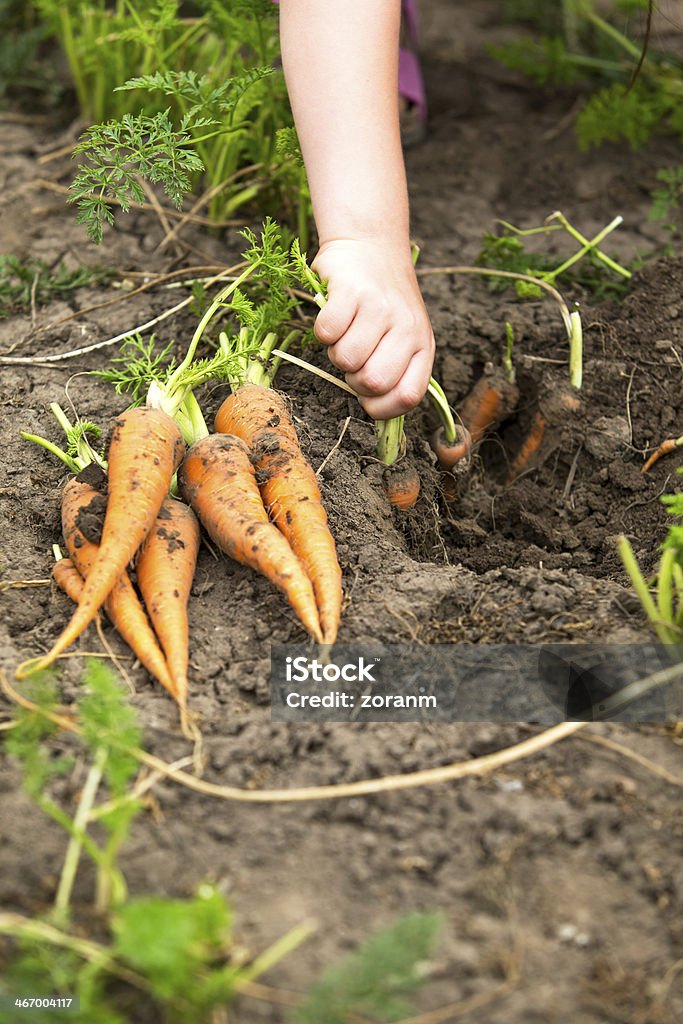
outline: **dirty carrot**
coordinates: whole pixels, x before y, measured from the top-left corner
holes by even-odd
[[[215,427],[217,431],[238,436],[248,445],[256,467],[263,500],[273,521],[289,543],[293,552],[301,561],[315,593],[323,640],[327,645],[335,642],[340,621],[342,600],[342,576],[337,557],[335,543],[329,528],[316,477],[300,448],[296,431],[284,401],[276,391],[261,385],[245,384],[227,398],[216,415]]]
[[[183,495],[195,511],[210,536],[222,550],[236,560],[257,570],[284,592],[300,620],[312,635],[321,642],[322,636],[313,588],[298,557],[294,554],[286,539],[269,519],[260,494],[248,447],[240,438],[225,434],[216,434],[199,440],[189,451],[179,471],[178,478]]]
[[[384,475],[384,485],[389,503],[400,510],[405,511],[413,507],[417,502],[420,491],[420,479],[416,469],[412,466],[396,466],[388,469]]]
[[[543,444],[549,428],[562,427],[569,417],[579,414],[583,408],[579,392],[574,388],[563,384],[559,386],[548,386],[542,394],[527,434],[516,457],[513,462],[508,475],[508,482],[512,481],[524,471]]]
[[[62,503],[62,527],[64,539],[71,561],[84,581],[82,591],[87,585],[87,580],[97,562],[98,554],[97,534],[105,511],[106,499],[82,474],[68,481],[64,489]],[[125,569],[119,575],[104,602],[105,611],[118,632],[150,674],[158,680],[177,701],[178,694],[163,654]],[[66,569],[58,569],[59,561],[52,572],[65,578]],[[71,576],[69,586],[76,590],[76,583]]]
[[[492,429],[513,412],[519,399],[519,391],[516,385],[507,378],[501,370],[484,376],[479,379],[465,400],[460,411],[460,418],[469,432],[473,443],[482,439],[488,431]]]
[[[189,654],[189,631],[187,607],[193,580],[200,540],[199,524],[193,510],[178,500],[166,497],[151,529],[138,553],[136,564],[137,582],[154,629],[166,657],[168,666],[176,691],[178,701],[183,709],[187,702],[187,678]]]
[[[146,407],[125,411],[115,422],[109,449],[107,512],[100,546],[89,572],[78,607],[69,623],[48,654],[36,661],[20,666],[18,676],[47,666],[74,642],[92,620],[128,563],[133,557],[152,526],[170,485],[173,474],[181,460],[184,448],[180,432],[174,421],[164,412]]]
[[[677,438],[671,438],[664,440],[650,456],[644,464],[641,471],[643,474],[648,472],[650,468],[664,456],[671,453],[683,445],[683,435]]]
[[[53,567],[52,571],[52,575],[55,582],[59,587],[76,605],[80,599],[82,592],[84,583],[83,579],[70,558],[60,558]]]
[[[455,440],[452,444],[447,441],[444,429],[442,425],[432,435],[430,442],[432,449],[436,455],[440,466],[444,469],[450,469],[467,456],[471,450],[472,440],[468,430],[462,426],[458,426]]]
[[[546,422],[544,417],[539,409],[535,414],[529,431],[511,466],[508,476],[508,482],[515,480],[527,467],[530,461],[540,448],[545,434]]]

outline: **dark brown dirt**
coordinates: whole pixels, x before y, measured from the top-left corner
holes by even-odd
[[[583,737],[572,739],[486,779],[339,802],[261,807],[220,802],[165,783],[157,788],[161,817],[139,819],[122,861],[132,893],[190,894],[204,877],[216,880],[235,906],[241,943],[257,951],[308,916],[320,922],[317,938],[270,973],[269,982],[302,990],[333,960],[373,930],[412,908],[440,908],[445,914],[444,934],[420,1003],[423,1009],[491,993],[491,1001],[461,1018],[483,1024],[671,1024],[683,1015],[683,923],[681,883],[683,820],[677,787]],[[422,497],[407,515],[389,512],[373,450],[372,427],[348,398],[331,386],[286,367],[280,375],[309,459],[318,468],[350,422],[319,478],[344,573],[343,640],[425,643],[639,642],[652,637],[615,553],[614,536],[626,532],[645,571],[652,571],[667,524],[659,496],[678,487],[675,455],[642,476],[643,452],[683,430],[683,258],[646,262],[626,299],[599,304],[587,294],[565,293],[580,302],[585,329],[584,385],[579,411],[558,411],[550,401],[566,380],[567,345],[557,307],[550,299],[523,303],[473,277],[424,276],[423,285],[438,340],[436,373],[456,409],[488,363],[499,364],[508,320],[516,331],[515,361],[521,397],[517,412],[478,448],[453,504],[445,505],[427,439],[435,424],[425,407],[409,418],[410,456],[422,473]],[[531,227],[559,207],[589,236],[621,212],[626,223],[610,240],[610,251],[626,260],[662,242],[646,215],[657,169],[680,161],[680,151],[666,138],[635,154],[617,145],[580,155],[567,116],[575,97],[543,94],[515,80],[483,56],[483,43],[497,34],[497,2],[424,1],[425,62],[431,105],[429,139],[408,155],[415,232],[424,268],[472,262],[496,216]],[[526,725],[284,726],[269,723],[269,645],[303,640],[301,629],[278,593],[263,579],[205,548],[200,557],[191,606],[191,702],[203,721],[208,779],[249,789],[335,783],[431,767],[503,748],[535,731]],[[103,368],[112,349],[60,364],[2,366],[2,579],[46,579],[59,530],[59,492],[66,474],[48,455],[19,441],[19,429],[59,437],[49,420],[49,402],[74,403],[81,416],[108,425],[127,403],[82,371]],[[151,214],[133,213],[95,250],[58,199],[31,184],[46,173],[68,181],[69,162],[39,165],[36,158],[52,140],[33,125],[3,124],[0,249],[53,261],[103,263],[126,272],[230,261],[241,247],[238,235],[185,230],[186,246],[176,259],[156,252],[163,231]],[[51,899],[66,840],[20,793],[17,767],[5,762],[0,769],[0,898],[6,907],[33,913]],[[0,323],[0,350],[21,357],[69,350],[139,325],[178,301],[178,292],[157,290],[60,324],[65,315],[112,297],[113,290],[99,287],[37,311],[35,327],[23,317]],[[48,586],[1,593],[0,659],[8,674],[24,658],[48,650],[68,612],[68,600]],[[130,669],[147,748],[170,761],[188,752],[168,697],[138,669]],[[591,726],[682,775],[680,744],[662,727]],[[514,483],[507,471],[538,406],[550,423],[539,457]],[[276,1024],[286,1016],[266,1003],[243,1000],[235,1020]],[[185,344],[193,318],[185,313],[159,327],[159,337]],[[79,667],[66,661],[62,681],[65,702],[77,692]],[[62,797],[72,802],[84,778],[81,764],[62,786]],[[494,999],[513,952],[521,976]],[[90,879],[83,875],[76,896],[88,900]],[[215,391],[204,400],[214,413],[223,395]],[[98,645],[89,633],[81,648]]]

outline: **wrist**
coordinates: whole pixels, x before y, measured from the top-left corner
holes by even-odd
[[[355,252],[388,261],[394,265],[404,264],[413,269],[411,242],[408,232],[387,232],[384,227],[374,232],[367,228],[337,235],[319,236],[319,245],[316,260],[331,250]]]

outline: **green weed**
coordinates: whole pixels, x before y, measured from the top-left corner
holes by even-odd
[[[32,258],[21,259],[13,254],[0,255],[0,319],[6,318],[17,313],[28,311],[35,305],[42,305],[56,298],[65,298],[78,288],[103,283],[112,276],[112,272],[100,267],[93,268],[82,266],[70,271],[62,262],[55,269],[40,259]]]

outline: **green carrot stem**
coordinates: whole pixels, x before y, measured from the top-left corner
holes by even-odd
[[[674,625],[673,602],[674,587],[673,576],[673,566],[676,560],[677,552],[675,548],[668,548],[662,553],[657,578],[657,605],[661,621]]]
[[[589,8],[586,8],[583,12],[585,17],[595,26],[618,43],[626,53],[634,59],[639,60],[641,55],[638,47],[617,29]]]
[[[375,427],[377,439],[376,454],[381,463],[386,466],[391,466],[395,464],[405,451],[404,416],[399,416],[387,420],[375,421]]]
[[[556,219],[561,225],[582,247],[580,251],[554,271],[551,275],[554,279],[589,252],[593,251],[596,257],[611,269],[627,279],[632,278],[632,273],[599,249],[598,245],[604,238],[623,223],[623,218],[620,214],[615,218],[592,239],[586,239],[567,219],[560,211],[555,211],[548,220]]]
[[[439,417],[446,441],[450,446],[456,443],[458,436],[457,428],[446,395],[438,382],[432,377],[429,382],[427,393]]]
[[[254,271],[258,265],[254,263],[248,266],[238,278],[221,290],[207,309],[199,322],[188,347],[185,357],[170,377],[166,385],[165,390],[168,396],[172,398],[174,390],[182,380],[182,376],[192,363],[199,343],[210,321],[218,310],[234,292]]]
[[[683,627],[683,569],[677,560],[673,563],[672,573],[677,599],[677,608],[675,618],[676,626],[679,628]],[[680,551],[676,553],[680,555]]]
[[[77,463],[74,459],[56,445],[44,438],[27,432],[20,432],[20,436],[25,440],[32,442],[44,448],[63,462],[72,473],[78,474],[83,467]]]
[[[569,377],[571,385],[578,390],[582,388],[583,356],[583,347],[582,324],[580,314],[578,309],[572,312],[570,316],[572,328],[572,333],[569,344]]]
[[[515,339],[514,328],[511,322],[506,321],[505,327],[506,333],[506,340],[505,351],[502,360],[502,365],[509,383],[514,384],[516,375],[513,363],[512,357]]]
[[[82,790],[78,806],[73,821],[74,832],[70,838],[54,902],[54,911],[58,918],[66,919],[78,865],[83,847],[82,836],[86,829],[89,815],[94,803],[98,788],[102,778],[107,756],[107,749],[101,746],[96,752],[94,762],[91,766]]]
[[[623,564],[638,598],[650,622],[654,628],[661,642],[667,644],[674,642],[668,628],[661,620],[660,615],[636,559],[629,541],[625,536],[621,535],[617,542],[617,548]]]
[[[458,265],[432,268],[422,268],[415,271],[420,276],[470,274],[505,278],[512,280],[520,280],[536,285],[547,292],[558,304],[568,337],[571,338],[573,329],[567,304],[560,292],[543,278],[517,272],[501,270],[495,268],[485,267],[462,266]]]

